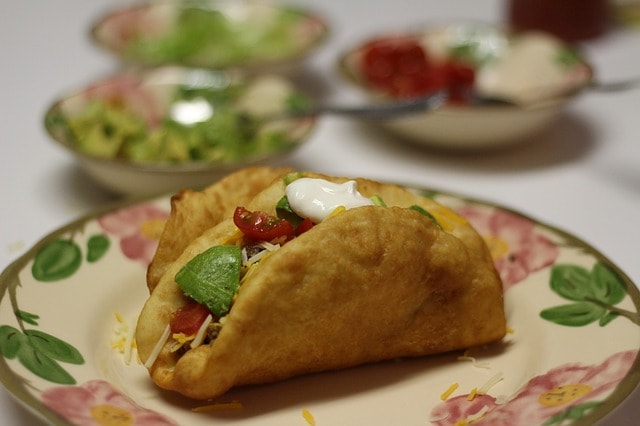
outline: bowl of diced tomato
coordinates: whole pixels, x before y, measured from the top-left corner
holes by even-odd
[[[544,33],[511,33],[497,26],[481,23],[462,23],[435,26],[415,31],[391,32],[371,37],[345,51],[339,58],[340,74],[350,83],[362,91],[370,100],[382,102],[419,98],[441,90],[448,94],[443,106],[434,111],[414,114],[376,123],[402,138],[428,146],[451,149],[485,149],[503,146],[540,136],[549,125],[560,116],[560,112],[572,98],[593,81],[593,68],[575,47]]]

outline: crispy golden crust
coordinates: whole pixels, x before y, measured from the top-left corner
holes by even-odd
[[[230,215],[235,207],[249,201],[259,192],[274,181],[292,170],[288,168],[250,167],[238,171],[229,175],[201,191],[186,189],[171,198],[171,211],[166,223],[156,251],[147,271],[147,285],[150,292],[154,289],[167,268],[182,252],[188,244],[205,230],[215,225]]]
[[[506,329],[501,284],[485,244],[469,224],[446,207],[397,187],[358,179],[358,188],[365,196],[380,195],[389,206],[407,207],[417,203],[436,216],[445,229],[441,230],[428,218],[410,209],[391,207],[363,207],[350,210],[328,219],[261,260],[245,279],[219,335],[213,343],[189,351],[181,357],[170,353],[167,344],[150,370],[153,380],[160,386],[199,399],[215,397],[238,385],[270,382],[301,374],[341,368],[398,357],[419,356],[465,348],[498,340],[504,336]],[[168,269],[142,311],[136,335],[141,360],[146,360],[174,311],[184,303],[184,297],[172,277],[191,258],[212,245],[221,244],[238,230],[228,218],[194,240]],[[273,212],[275,204],[284,192],[284,183],[277,181],[253,198],[248,208]]]

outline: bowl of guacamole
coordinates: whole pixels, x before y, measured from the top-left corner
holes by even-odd
[[[329,31],[328,24],[319,14],[297,7],[259,1],[211,0],[181,0],[177,1],[157,1],[133,5],[110,11],[98,18],[91,28],[90,34],[97,44],[127,62],[147,66],[177,65],[203,68],[256,70],[274,72],[296,65],[326,40]]]
[[[294,150],[310,136],[316,124],[316,117],[303,115],[286,119],[287,114],[302,111],[311,104],[310,99],[287,79],[278,75],[247,76],[234,72],[178,67],[161,67],[139,72],[125,72],[102,79],[54,101],[45,113],[44,125],[51,138],[78,159],[82,168],[101,185],[116,193],[133,195],[169,192],[188,187],[201,187],[236,169],[254,164],[277,162]]]

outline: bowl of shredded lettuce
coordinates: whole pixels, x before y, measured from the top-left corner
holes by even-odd
[[[82,169],[99,184],[116,194],[143,195],[176,191],[185,188],[203,187],[234,170],[254,164],[266,164],[280,161],[306,141],[315,128],[316,117],[302,114],[298,117],[295,112],[307,108],[311,100],[284,77],[276,74],[248,76],[227,71],[178,67],[162,67],[141,71],[128,71],[101,79],[55,100],[45,113],[44,126],[53,140],[77,159]]]
[[[298,65],[316,48],[326,40],[329,30],[327,22],[318,14],[298,7],[274,4],[262,1],[208,0],[187,0],[169,1],[165,0],[138,4],[106,12],[92,25],[90,34],[97,44],[126,62],[146,66],[178,65],[203,68],[256,70],[271,72],[289,71],[293,67]]]

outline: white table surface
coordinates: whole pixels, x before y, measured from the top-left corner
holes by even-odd
[[[289,164],[303,169],[416,184],[453,191],[508,206],[575,235],[596,247],[636,282],[640,284],[640,88],[617,94],[587,93],[577,99],[547,133],[526,144],[497,152],[469,155],[438,153],[401,143],[352,121],[330,117],[323,118],[313,138],[290,159]],[[4,269],[40,238],[77,217],[116,199],[93,185],[66,154],[49,140],[42,126],[43,113],[54,97],[117,70],[119,65],[110,55],[96,48],[88,38],[88,26],[102,11],[124,1],[0,1],[0,136],[0,202],[3,208],[0,223],[0,268]],[[383,28],[399,28],[424,22],[469,19],[496,21],[502,20],[502,2],[498,0],[310,1],[306,1],[331,20],[333,31],[329,42],[313,56],[313,89],[321,88],[331,100],[350,100],[352,95],[337,82],[333,62],[339,49]],[[640,30],[620,29],[583,46],[603,80],[640,75]],[[0,425],[34,425],[43,424],[0,387]],[[640,413],[640,390],[636,390],[603,424],[632,425]]]

